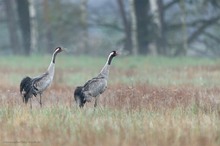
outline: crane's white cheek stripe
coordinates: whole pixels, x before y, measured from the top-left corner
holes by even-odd
[[[115,53],[112,52],[112,54],[111,52],[109,56],[111,56]]]

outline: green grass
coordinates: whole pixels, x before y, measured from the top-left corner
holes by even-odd
[[[198,72],[193,78],[189,80],[187,76],[188,74],[187,69],[199,66],[214,66],[220,64],[220,60],[215,60],[200,58],[189,58],[191,57],[183,58],[149,57],[145,57],[118,57],[113,60],[110,76],[111,77],[110,84],[116,82],[121,82],[125,83],[132,84],[136,82],[147,82],[154,85],[167,85],[171,84],[176,85],[183,83],[189,83],[199,85],[205,85],[209,86],[213,82],[218,85],[220,85],[212,78],[212,74],[209,74],[209,70],[205,70],[205,72]],[[56,68],[58,78],[61,78],[62,82],[68,85],[73,86],[76,84],[84,83],[84,82],[92,77],[97,75],[105,63],[106,58],[81,56],[67,56],[62,54],[57,57]],[[7,71],[9,69],[12,71],[7,75],[10,75],[9,81],[14,84],[19,82],[23,76],[27,75],[32,76],[38,75],[46,70],[48,66],[52,56],[47,56],[36,56],[26,57],[16,56],[0,57],[0,68],[1,68]],[[203,77],[207,75],[211,77],[207,79]],[[177,79],[173,79],[174,75]]]

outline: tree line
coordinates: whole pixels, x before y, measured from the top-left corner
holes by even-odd
[[[29,55],[34,52],[45,52],[50,53],[55,46],[60,45],[66,46],[77,53],[91,54],[95,51],[101,52],[110,47],[121,47],[131,55],[155,55],[178,56],[184,56],[191,52],[202,55],[220,55],[220,50],[218,46],[220,42],[219,24],[220,14],[220,2],[217,0],[117,0],[97,2],[94,0],[82,0],[78,1],[72,0],[41,0],[37,1],[31,0],[0,0],[0,9],[4,9],[5,14],[0,16],[0,27],[6,24],[8,32],[2,32],[8,39],[8,43],[0,41],[0,46],[5,46],[13,54],[22,54]]]

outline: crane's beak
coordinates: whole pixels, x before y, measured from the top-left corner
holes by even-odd
[[[67,52],[68,52],[68,49],[66,48],[62,48],[62,51]]]
[[[116,51],[116,56],[121,55],[121,51]]]

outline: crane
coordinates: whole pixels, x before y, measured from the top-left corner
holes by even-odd
[[[31,99],[34,95],[36,97],[38,93],[40,96],[40,103],[39,101],[41,108],[42,106],[42,94],[51,84],[54,76],[55,68],[55,63],[57,54],[63,51],[63,48],[59,47],[58,47],[56,48],[55,48],[50,64],[47,70],[47,71],[40,75],[36,77],[30,78],[32,77],[27,76],[23,78],[20,84],[20,93],[23,99],[23,101],[26,105],[27,104],[29,99],[30,99],[30,106],[32,109],[32,104]]]
[[[109,55],[107,60],[104,66],[101,70],[99,74],[95,77],[90,80],[89,80],[82,86],[77,86],[74,92],[74,98],[76,103],[79,107],[83,107],[86,102],[90,102],[93,96],[95,98],[95,102],[94,107],[96,107],[98,103],[98,96],[102,94],[105,90],[107,88],[107,84],[109,73],[110,68],[111,64],[113,58],[118,55],[118,52],[116,51],[111,51]]]

